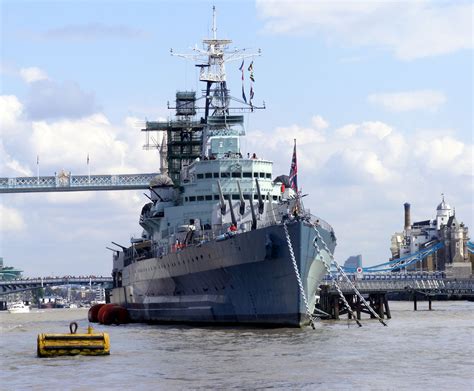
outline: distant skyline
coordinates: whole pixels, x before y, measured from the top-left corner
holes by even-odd
[[[364,266],[382,262],[390,257],[390,236],[403,228],[403,202],[411,202],[413,221],[433,219],[442,194],[456,210],[456,217],[473,231],[473,31],[471,2],[299,1],[179,1],[80,1],[1,1],[0,177],[35,176],[39,165],[40,175],[51,175],[64,169],[78,175],[88,173],[87,156],[92,174],[159,172],[158,152],[142,150],[145,139],[139,130],[146,119],[168,118],[167,104],[181,88],[201,91],[194,64],[170,55],[170,48],[184,53],[210,34],[213,3],[217,8],[218,36],[234,40],[230,47],[262,49],[262,56],[254,58],[255,103],[265,102],[267,109],[246,116],[246,136],[241,145],[243,154],[256,152],[260,156],[274,161],[274,176],[289,173],[293,143],[297,139],[299,183],[305,194],[305,206],[334,227],[338,241],[335,257],[342,263],[351,255],[361,254]],[[127,245],[131,236],[140,236],[139,213],[146,200],[141,191],[108,192],[16,194],[0,196],[0,253],[5,265],[23,269],[26,276],[77,274],[109,275],[112,267],[110,240]],[[232,95],[241,98],[240,63],[230,63],[226,70]]]

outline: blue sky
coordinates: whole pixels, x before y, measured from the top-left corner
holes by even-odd
[[[255,59],[255,101],[266,103],[267,109],[249,116],[244,152],[254,152],[275,161],[274,174],[288,173],[293,138],[297,136],[300,171],[299,181],[308,197],[305,205],[334,226],[338,240],[337,258],[343,260],[353,254],[362,254],[366,265],[388,259],[391,234],[403,226],[403,202],[411,201],[414,220],[433,218],[442,193],[456,209],[457,218],[473,229],[472,60],[472,2],[365,2],[271,1],[243,2],[61,1],[51,2],[1,1],[1,111],[0,176],[34,175],[39,153],[41,175],[53,174],[63,168],[78,174],[87,172],[86,157],[90,152],[92,173],[151,172],[159,170],[156,153],[141,150],[140,120],[167,117],[166,103],[173,100],[176,89],[198,89],[194,64],[170,56],[169,49],[185,53],[210,33],[212,3],[217,4],[219,37],[231,38],[235,47],[262,48],[263,55]],[[0,256],[29,275],[68,274],[110,274],[111,265],[110,253],[104,248],[113,240],[125,244],[131,235],[139,235],[138,215],[145,198],[141,192],[5,195],[0,198],[1,226]],[[239,64],[231,63],[227,69],[230,90],[238,97],[240,93]]]

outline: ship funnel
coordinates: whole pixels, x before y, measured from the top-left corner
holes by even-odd
[[[243,215],[245,211],[245,200],[243,196],[243,194],[241,188],[240,181],[237,181],[238,189],[239,190],[240,206],[239,211],[240,215]]]
[[[410,205],[409,203],[405,203],[404,206],[404,229],[406,230],[410,229],[411,223],[410,209]]]
[[[220,181],[217,181],[218,188],[220,201],[221,214],[224,215],[226,212],[226,206],[225,201],[222,190],[220,183]]]
[[[258,208],[259,214],[262,214],[264,209],[264,205],[260,189],[260,187],[258,179],[256,177],[256,183],[258,198]]]

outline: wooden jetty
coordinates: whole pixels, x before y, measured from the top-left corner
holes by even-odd
[[[405,279],[397,275],[388,274],[385,279],[351,279],[354,285],[377,315],[382,319],[391,317],[388,299],[391,294],[401,294],[414,303],[414,310],[418,310],[418,301],[425,298],[428,302],[428,309],[432,311],[432,300],[437,299],[474,299],[474,279],[451,279],[443,278],[421,279]],[[355,293],[351,284],[346,281],[335,280],[352,311],[348,311],[341,296],[335,287],[333,282],[329,280],[325,284],[320,286],[320,299],[314,314],[322,318],[339,319],[343,315],[347,314],[348,318],[352,318],[352,313],[356,314],[359,321],[362,314],[368,314],[371,318],[375,318],[374,314],[363,304],[359,296]]]

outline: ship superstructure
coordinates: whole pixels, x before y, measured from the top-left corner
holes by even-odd
[[[214,11],[213,38],[203,40],[204,49],[195,48],[193,54],[172,54],[196,61],[200,69],[200,80],[206,84],[203,97],[199,99],[193,91],[177,92],[174,119],[162,122],[147,122],[144,131],[163,131],[160,149],[161,173],[150,182],[149,202],[141,209],[140,224],[144,230],[141,238],[133,239],[131,246],[115,253],[114,258],[112,302],[126,306],[133,320],[165,322],[245,323],[299,326],[309,321],[308,314],[314,308],[318,286],[330,263],[336,240],[333,230],[326,222],[311,215],[305,208],[294,182],[286,175],[273,176],[273,162],[253,154],[242,155],[239,139],[245,135],[243,113],[262,107],[232,98],[227,87],[225,63],[242,60],[241,70],[245,58],[258,56],[260,52],[228,50],[230,40],[218,39]],[[241,107],[232,107],[231,101],[237,101]],[[296,165],[296,146],[293,159]]]

